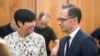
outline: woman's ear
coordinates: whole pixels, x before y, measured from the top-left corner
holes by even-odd
[[[20,28],[23,24],[21,21],[18,21],[18,25]]]
[[[72,19],[72,23],[75,24],[78,22],[77,17],[75,17]]]

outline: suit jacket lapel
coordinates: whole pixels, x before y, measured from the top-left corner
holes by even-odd
[[[80,29],[74,38],[69,49],[68,54],[71,53],[71,52],[73,48],[76,44],[82,32]]]

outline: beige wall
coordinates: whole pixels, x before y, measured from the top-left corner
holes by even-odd
[[[36,11],[37,15],[38,16],[40,12],[46,12],[50,14],[51,18],[49,25],[54,29],[56,33],[58,38],[63,38],[61,37],[65,35],[65,33],[62,33],[62,32],[58,25],[57,24],[57,19],[56,21],[59,10],[59,8],[60,8],[62,4],[66,4],[67,2],[67,0],[36,0],[36,2],[35,4],[35,0],[0,0],[0,26],[8,23],[13,17],[13,15],[16,9],[22,8],[26,8],[30,9],[34,11]],[[82,15],[82,20],[80,25],[83,30],[87,33],[89,34],[96,28],[100,26],[100,18],[99,20],[100,16],[99,17],[100,13],[100,9],[99,4],[100,6],[100,0],[69,0],[69,3],[72,3],[76,5],[81,8],[83,16]]]
[[[0,0],[0,26],[4,25],[11,21],[11,20],[13,17],[14,12],[18,9],[21,8],[28,8],[32,10],[34,10],[34,0]]]

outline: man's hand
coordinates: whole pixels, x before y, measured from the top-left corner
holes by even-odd
[[[50,56],[57,56],[57,54],[59,46],[59,40],[57,40],[59,39],[55,40],[56,45],[51,51],[51,52]]]

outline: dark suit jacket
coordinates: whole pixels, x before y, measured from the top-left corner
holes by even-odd
[[[97,56],[98,54],[98,50],[95,42],[91,36],[87,35],[80,30],[79,30],[75,37],[74,38],[71,44],[68,52],[66,56]],[[64,56],[64,46],[66,41],[65,40],[66,37],[64,37],[64,38],[60,40],[59,48],[58,52],[58,56]]]

